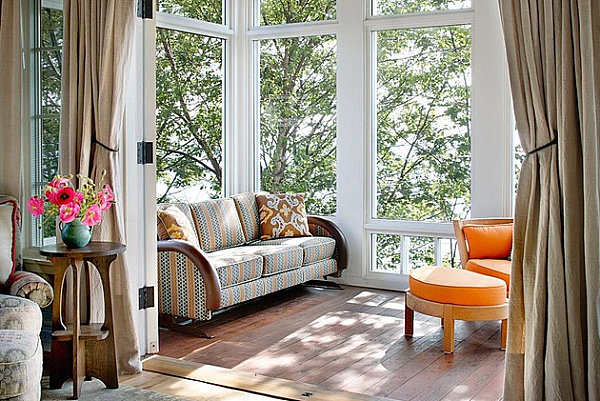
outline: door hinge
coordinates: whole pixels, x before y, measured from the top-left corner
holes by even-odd
[[[137,164],[154,164],[153,151],[153,142],[147,142],[143,141],[137,143]]]
[[[139,288],[139,308],[140,310],[149,308],[154,307],[154,287],[142,287],[144,288]]]

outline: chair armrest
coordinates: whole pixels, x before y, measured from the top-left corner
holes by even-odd
[[[40,306],[40,308],[44,308],[50,305],[54,298],[53,288],[46,280],[34,273],[26,271],[17,271],[10,276],[7,283],[9,294],[31,300]]]
[[[309,227],[313,226],[317,226],[325,231],[325,235],[334,238],[336,242],[337,252],[338,276],[339,278],[340,271],[347,268],[348,264],[348,244],[345,236],[338,226],[333,222],[326,218],[318,216],[308,216],[308,221]],[[315,235],[314,230],[310,229]]]
[[[161,240],[157,241],[157,252],[177,252],[182,254],[191,260],[194,265],[199,271],[205,284],[206,302],[206,308],[209,310],[216,310],[220,308],[221,302],[221,289],[220,284],[216,270],[198,247],[187,241],[175,240]]]

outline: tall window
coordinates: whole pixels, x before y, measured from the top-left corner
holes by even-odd
[[[438,229],[434,224],[469,217],[471,204],[471,151],[470,128],[471,102],[471,29],[469,24],[462,25],[428,26],[425,18],[419,23],[419,14],[471,7],[470,1],[433,0],[429,1],[403,0],[373,0],[372,8],[373,14],[409,14],[415,29],[374,29],[371,36],[373,86],[371,90],[372,98],[373,140],[372,180],[373,184],[372,219],[392,221],[406,221],[433,222],[431,228],[421,227],[420,232],[432,231],[431,235],[419,235],[380,233],[375,228],[372,237],[372,271],[389,271],[406,274],[413,268],[432,264],[459,265],[456,241],[433,234]],[[445,14],[439,13],[439,20],[443,21]],[[398,20],[402,21],[403,15],[397,15]]]
[[[336,41],[335,35],[320,35],[285,37],[275,36],[258,41],[256,46],[259,63],[259,74],[257,115],[260,134],[259,145],[260,185],[262,190],[273,192],[305,192],[308,212],[314,214],[333,214],[336,210]],[[335,0],[309,0],[301,2],[262,0],[256,17],[262,25],[299,23],[335,18]]]
[[[192,202],[221,196],[223,185],[223,159],[224,61],[225,39],[197,33],[197,29],[192,29],[188,32],[174,29],[159,20],[156,36],[156,74],[157,198],[158,203],[177,201]],[[195,19],[187,25],[193,27],[195,23],[202,21],[223,23],[223,1],[192,2],[180,0],[160,0],[159,11]]]
[[[38,6],[37,10],[34,14],[34,25],[32,41],[31,66],[32,77],[30,94],[31,100],[31,166],[31,195],[35,194],[40,195],[46,184],[58,173],[58,144],[60,125],[63,24],[63,15],[59,4],[54,4],[54,8]],[[52,221],[39,220],[32,220],[32,244],[37,246],[55,242],[55,226]]]

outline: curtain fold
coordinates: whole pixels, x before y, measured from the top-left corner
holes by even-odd
[[[599,313],[600,183],[598,178],[600,166],[600,4],[597,0],[500,0],[503,27],[506,46],[516,122],[523,148],[529,153],[522,166],[515,210],[515,231],[511,285],[509,301],[510,309],[504,395],[504,400],[600,400],[600,338]],[[557,144],[535,151],[555,139]]]
[[[61,126],[60,151],[60,169],[63,174],[78,173],[89,176],[98,184],[104,169],[107,173],[103,183],[111,185],[117,197],[117,205],[109,209],[100,225],[93,228],[93,240],[124,242],[123,207],[124,195],[121,190],[121,177],[119,169],[119,145],[124,136],[124,95],[129,56],[131,52],[135,12],[135,0],[63,0],[64,26]],[[124,257],[119,257],[113,264],[111,274],[114,322],[118,366],[120,374],[136,373],[141,370],[132,304],[129,294],[130,285]],[[91,321],[103,320],[103,304],[99,296],[94,296]],[[92,295],[102,290],[99,278],[96,273],[93,277]]]
[[[3,153],[0,159],[0,194],[7,194],[21,200],[21,176],[21,93],[22,73],[23,67],[21,29],[20,0],[0,0],[0,126],[0,142],[3,147]]]

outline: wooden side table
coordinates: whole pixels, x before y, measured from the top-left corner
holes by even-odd
[[[73,378],[73,399],[79,399],[82,383],[85,377],[97,377],[109,388],[118,388],[118,376],[116,363],[110,272],[111,263],[126,249],[124,244],[109,242],[90,242],[86,247],[72,249],[62,245],[53,245],[42,247],[39,251],[53,263],[55,272],[54,281],[55,300],[53,306],[50,382],[50,387],[54,389],[61,388],[64,381]],[[105,316],[104,323],[81,323],[80,312],[81,275],[85,272],[90,280],[90,265],[94,265],[100,275],[104,294]],[[69,266],[73,272],[73,309],[72,324],[65,325],[62,318],[63,310],[62,305],[65,299],[63,293],[64,279]],[[88,281],[87,301],[88,309],[92,301]]]

